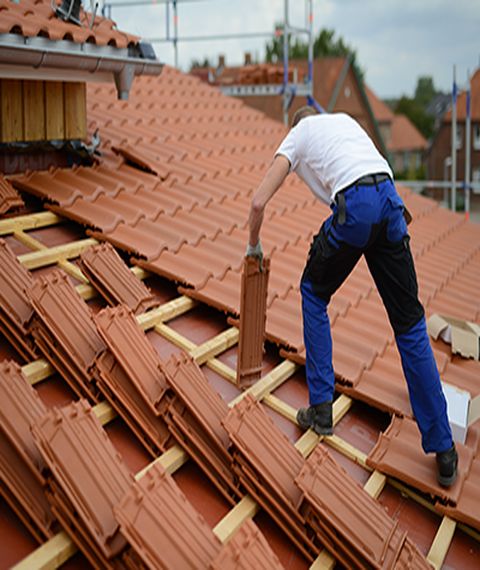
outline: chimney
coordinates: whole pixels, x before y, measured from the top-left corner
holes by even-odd
[[[224,68],[226,64],[225,56],[226,55],[222,54],[220,56],[219,54],[218,67],[219,69],[223,69]]]
[[[244,59],[244,65],[251,65],[252,63],[252,57],[251,52],[245,52]]]

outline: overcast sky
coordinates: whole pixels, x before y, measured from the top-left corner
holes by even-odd
[[[314,0],[314,28],[317,33],[322,27],[332,28],[351,46],[357,50],[358,61],[366,73],[366,81],[379,97],[396,97],[404,94],[413,95],[418,75],[431,75],[437,88],[446,91],[451,89],[453,64],[457,65],[457,81],[461,87],[466,81],[467,69],[472,71],[480,65],[480,0]],[[271,32],[275,23],[283,20],[284,0],[179,0],[178,15],[179,37],[185,37],[233,33]],[[179,65],[187,71],[193,58],[200,59],[207,57],[216,63],[219,53],[226,54],[227,64],[242,64],[244,51],[251,51],[254,57],[264,59],[266,39],[252,38],[179,43]],[[166,10],[162,0],[156,0],[161,4],[123,8],[115,7],[115,3],[123,0],[111,0],[113,5],[112,16],[120,28],[147,38],[166,37]],[[290,0],[290,24],[300,26],[305,26],[305,0]],[[174,60],[172,44],[155,43],[155,49],[159,59],[173,66]]]

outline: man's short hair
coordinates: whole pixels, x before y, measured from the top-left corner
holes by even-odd
[[[294,113],[292,120],[291,125],[292,128],[296,126],[302,119],[308,116],[316,115],[317,113],[315,109],[313,107],[309,106],[304,106],[300,108]]]

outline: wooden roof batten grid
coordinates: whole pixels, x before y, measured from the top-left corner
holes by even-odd
[[[190,353],[199,364],[207,364],[221,376],[235,384],[236,371],[214,358],[238,342],[238,330],[234,327],[227,329],[201,345],[194,344],[163,322],[185,313],[198,303],[185,296],[181,296],[137,317],[137,321],[144,330],[152,328],[166,339]],[[270,393],[293,375],[300,366],[286,360],[229,403],[229,408],[249,394],[258,399],[296,424],[296,410]],[[0,235],[13,234],[16,239],[37,250],[33,254],[42,254],[39,267],[53,263],[65,263],[62,249],[53,252],[37,240],[30,239],[24,230],[47,226],[60,222],[60,217],[40,216],[32,214],[37,217],[22,216],[17,225],[10,219],[0,221]],[[57,568],[72,556],[77,549],[66,533],[61,531],[17,564],[14,568]],[[457,523],[448,516],[443,516],[442,520],[427,556],[428,561],[436,568],[440,568],[447,554],[457,526],[480,542],[480,534],[464,524]],[[306,458],[322,439],[340,452],[366,469],[371,470],[366,464],[366,455],[338,436],[322,438],[309,430],[300,437],[295,446]],[[212,529],[222,542],[230,538],[243,522],[257,514],[259,507],[248,494]],[[434,512],[433,505],[399,482],[375,470],[365,484],[364,488],[373,498],[378,498],[387,482],[404,492]],[[172,474],[188,460],[188,456],[177,444],[136,474],[136,478],[143,476],[149,468],[158,462]],[[42,358],[21,368],[32,384],[50,376],[54,372]],[[334,424],[338,423],[353,405],[353,400],[342,394],[334,403]],[[95,406],[94,411],[104,425],[116,417],[116,413],[106,401]],[[327,551],[323,551],[310,568],[334,568],[335,560]],[[75,257],[84,249],[84,239],[65,249]],[[145,271],[132,269],[138,278],[144,278],[148,275]],[[77,286],[77,290],[86,287],[92,288],[86,283]],[[93,290],[87,297],[92,299],[95,294]]]

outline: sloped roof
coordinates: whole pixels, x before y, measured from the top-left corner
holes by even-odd
[[[366,84],[365,89],[371,107],[375,117],[379,123],[390,122],[394,119],[394,114],[390,108],[379,98],[376,95]]]
[[[409,151],[422,150],[426,150],[428,145],[427,141],[411,122],[405,115],[394,115],[391,124],[391,134],[388,146],[388,150],[394,152]]]
[[[114,101],[112,87],[90,85],[88,90],[89,130],[99,127],[104,150],[97,166],[35,172],[13,178],[15,186],[40,198],[52,209],[94,231],[97,238],[112,242],[135,263],[181,286],[181,293],[232,314],[239,313],[241,269],[247,238],[247,217],[252,192],[270,163],[273,152],[286,131],[283,126],[197,80],[166,67],[162,78],[140,78],[133,88],[130,102]],[[395,360],[394,340],[382,304],[363,260],[332,300],[329,310],[334,341],[334,365],[338,389],[381,409],[412,415],[410,410],[401,408],[408,397],[399,362]],[[411,232],[421,297],[428,313],[441,312],[462,318],[480,319],[480,305],[477,293],[480,264],[480,227],[466,222],[462,216],[442,209],[432,201],[400,188],[403,199],[414,216]],[[310,241],[329,210],[317,201],[299,180],[291,176],[267,210],[262,236],[265,253],[271,256],[266,332],[268,339],[287,350],[281,353],[293,361],[305,364],[298,283]],[[62,311],[68,315],[69,326],[78,335],[79,321],[64,308],[74,304],[61,279],[55,275],[38,281],[33,293],[41,291],[50,304],[60,303],[60,310],[48,312],[36,300],[37,337],[60,356],[61,363],[76,372],[76,383],[90,386],[92,399],[100,397],[93,391],[97,381],[90,361],[101,345],[84,309],[75,308],[91,334],[82,339],[82,355],[67,349],[74,334],[66,335],[60,324]],[[155,388],[155,358],[150,358],[150,374],[139,375],[130,365],[125,351],[101,353],[118,359],[119,370],[112,369],[108,360],[103,364],[121,385]],[[442,372],[459,361],[437,343],[434,352]],[[109,394],[119,411],[128,399],[138,402],[139,392],[116,394],[115,390]],[[197,443],[198,430],[191,430],[192,418],[185,414],[183,424],[176,415],[177,429],[190,429],[190,445]],[[232,470],[247,474],[245,481],[259,480],[237,454]],[[263,501],[279,496],[275,474],[269,474],[266,466],[268,494]],[[472,487],[470,465],[459,465],[470,497]],[[13,313],[5,323],[22,331],[22,319]],[[212,317],[201,311],[196,326],[211,326]],[[479,362],[467,362],[478,384]],[[150,412],[162,414],[156,392]],[[295,406],[305,402],[305,384],[297,379],[303,390],[301,400],[296,395]],[[460,383],[460,375],[450,368],[450,383]],[[56,488],[56,498],[67,513],[68,505]],[[135,428],[146,420],[137,409]],[[189,322],[183,325],[190,336],[196,328]],[[186,408],[196,398],[183,397]],[[15,273],[9,270],[2,278],[12,279]],[[263,394],[261,385],[252,394]],[[202,484],[202,493],[208,493],[207,484]],[[278,456],[285,451],[280,443]],[[79,359],[89,349],[88,358]],[[161,350],[172,352],[170,345]],[[97,320],[105,320],[105,312]]]
[[[471,79],[471,109],[470,109],[472,121],[480,121],[480,68],[478,68],[472,76]],[[457,100],[457,120],[466,120],[466,99],[467,101],[466,90],[459,93]],[[451,109],[445,114],[445,122],[451,122]]]
[[[17,3],[10,0],[0,0],[0,33],[10,33],[19,34],[25,37],[44,37],[53,40],[68,40],[78,43],[91,43],[101,46],[109,45],[118,48],[125,48],[138,42],[139,37],[117,30],[115,22],[97,15],[91,30],[90,26],[91,14],[87,15],[82,7],[80,14],[80,20],[84,26],[79,26],[56,17],[50,0],[21,0]]]

